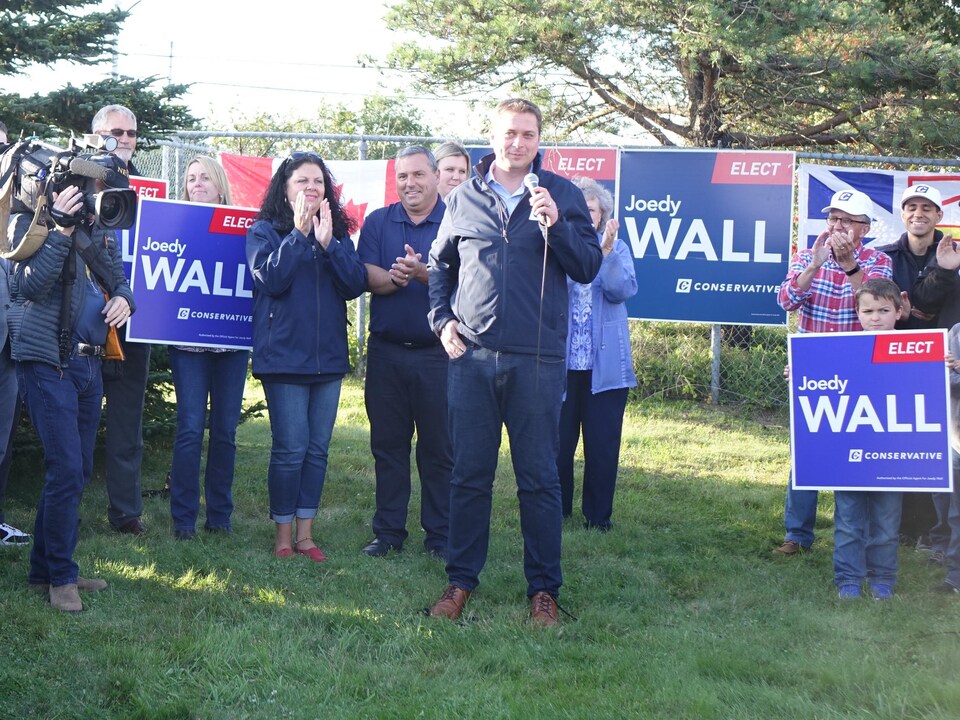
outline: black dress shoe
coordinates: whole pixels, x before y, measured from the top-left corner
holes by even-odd
[[[175,529],[173,534],[176,541],[189,541],[194,539],[196,534],[194,530],[188,529]]]
[[[599,532],[604,533],[609,532],[612,528],[612,523],[608,521],[600,523],[595,523],[588,521],[584,521],[584,528],[590,530],[595,530]]]
[[[391,549],[399,553],[402,549],[402,544],[393,544],[379,537],[374,539],[362,549],[363,553],[371,557],[385,557]]]
[[[431,558],[443,561],[445,564],[448,560],[447,552],[445,548],[427,547],[427,553]]]
[[[123,534],[142,535],[146,533],[146,529],[145,527],[139,518],[133,518],[122,525],[114,528],[116,532]]]

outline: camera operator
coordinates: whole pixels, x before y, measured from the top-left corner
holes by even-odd
[[[78,507],[82,492],[91,477],[94,446],[102,402],[101,358],[105,352],[109,329],[123,326],[134,309],[133,296],[125,278],[120,253],[113,231],[104,230],[84,210],[84,193],[73,184],[54,194],[50,221],[46,221],[47,237],[34,253],[16,263],[11,284],[10,328],[12,357],[17,362],[17,377],[31,418],[44,450],[45,476],[36,517],[29,575],[30,588],[48,594],[52,607],[69,613],[83,610],[78,590],[97,591],[107,587],[103,580],[82,578],[73,556],[78,537]],[[19,212],[11,216],[8,231],[10,246],[15,248],[35,225],[33,213]],[[104,154],[112,168],[123,164],[119,159]]]

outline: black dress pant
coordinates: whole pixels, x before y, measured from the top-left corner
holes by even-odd
[[[393,544],[401,544],[407,537],[406,522],[411,489],[410,455],[413,435],[416,430],[416,462],[421,484],[421,504],[420,521],[425,533],[424,544],[428,549],[446,553],[449,510],[449,485],[453,464],[448,428],[447,405],[447,355],[440,345],[415,348],[393,343],[371,336],[369,340],[365,396],[365,403],[370,425],[371,450],[375,461],[376,483],[376,510],[372,523],[373,534]]]
[[[559,434],[560,445],[558,463],[563,516],[571,516],[574,484],[574,455],[582,433],[583,440],[584,470],[582,501],[582,510],[586,524],[603,529],[610,527],[619,461],[623,419],[628,393],[628,388],[608,390],[595,394],[591,393],[592,371],[569,370],[567,374],[566,397],[561,408]]]

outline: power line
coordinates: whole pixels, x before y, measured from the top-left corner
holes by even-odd
[[[357,62],[357,64],[310,63],[300,62],[268,61],[246,57],[230,58],[221,56],[179,55],[152,53],[140,53],[120,52],[119,55],[128,58],[152,58],[166,61],[172,58],[177,61],[214,61],[233,64],[240,63],[253,63],[259,66],[286,66],[304,68],[319,68],[336,69],[390,71],[397,72],[402,70],[386,65],[377,65]]]
[[[373,96],[378,93],[364,92],[353,92],[330,90],[315,90],[300,88],[289,88],[285,87],[214,82],[196,81],[188,84],[192,87],[197,86],[208,86],[247,90],[258,90],[317,95],[329,95],[365,97]],[[449,102],[454,103],[483,101],[481,97],[465,97],[413,96],[403,95],[405,99],[413,101],[432,102]]]

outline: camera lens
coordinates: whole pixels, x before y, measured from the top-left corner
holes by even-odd
[[[102,198],[99,207],[99,214],[100,222],[103,226],[108,227],[112,226],[118,219],[122,213],[123,208],[119,199],[115,196],[108,194]]]
[[[126,189],[110,189],[102,192],[97,196],[97,208],[96,215],[98,223],[105,229],[126,229],[132,227],[135,221],[137,196],[134,191]]]

